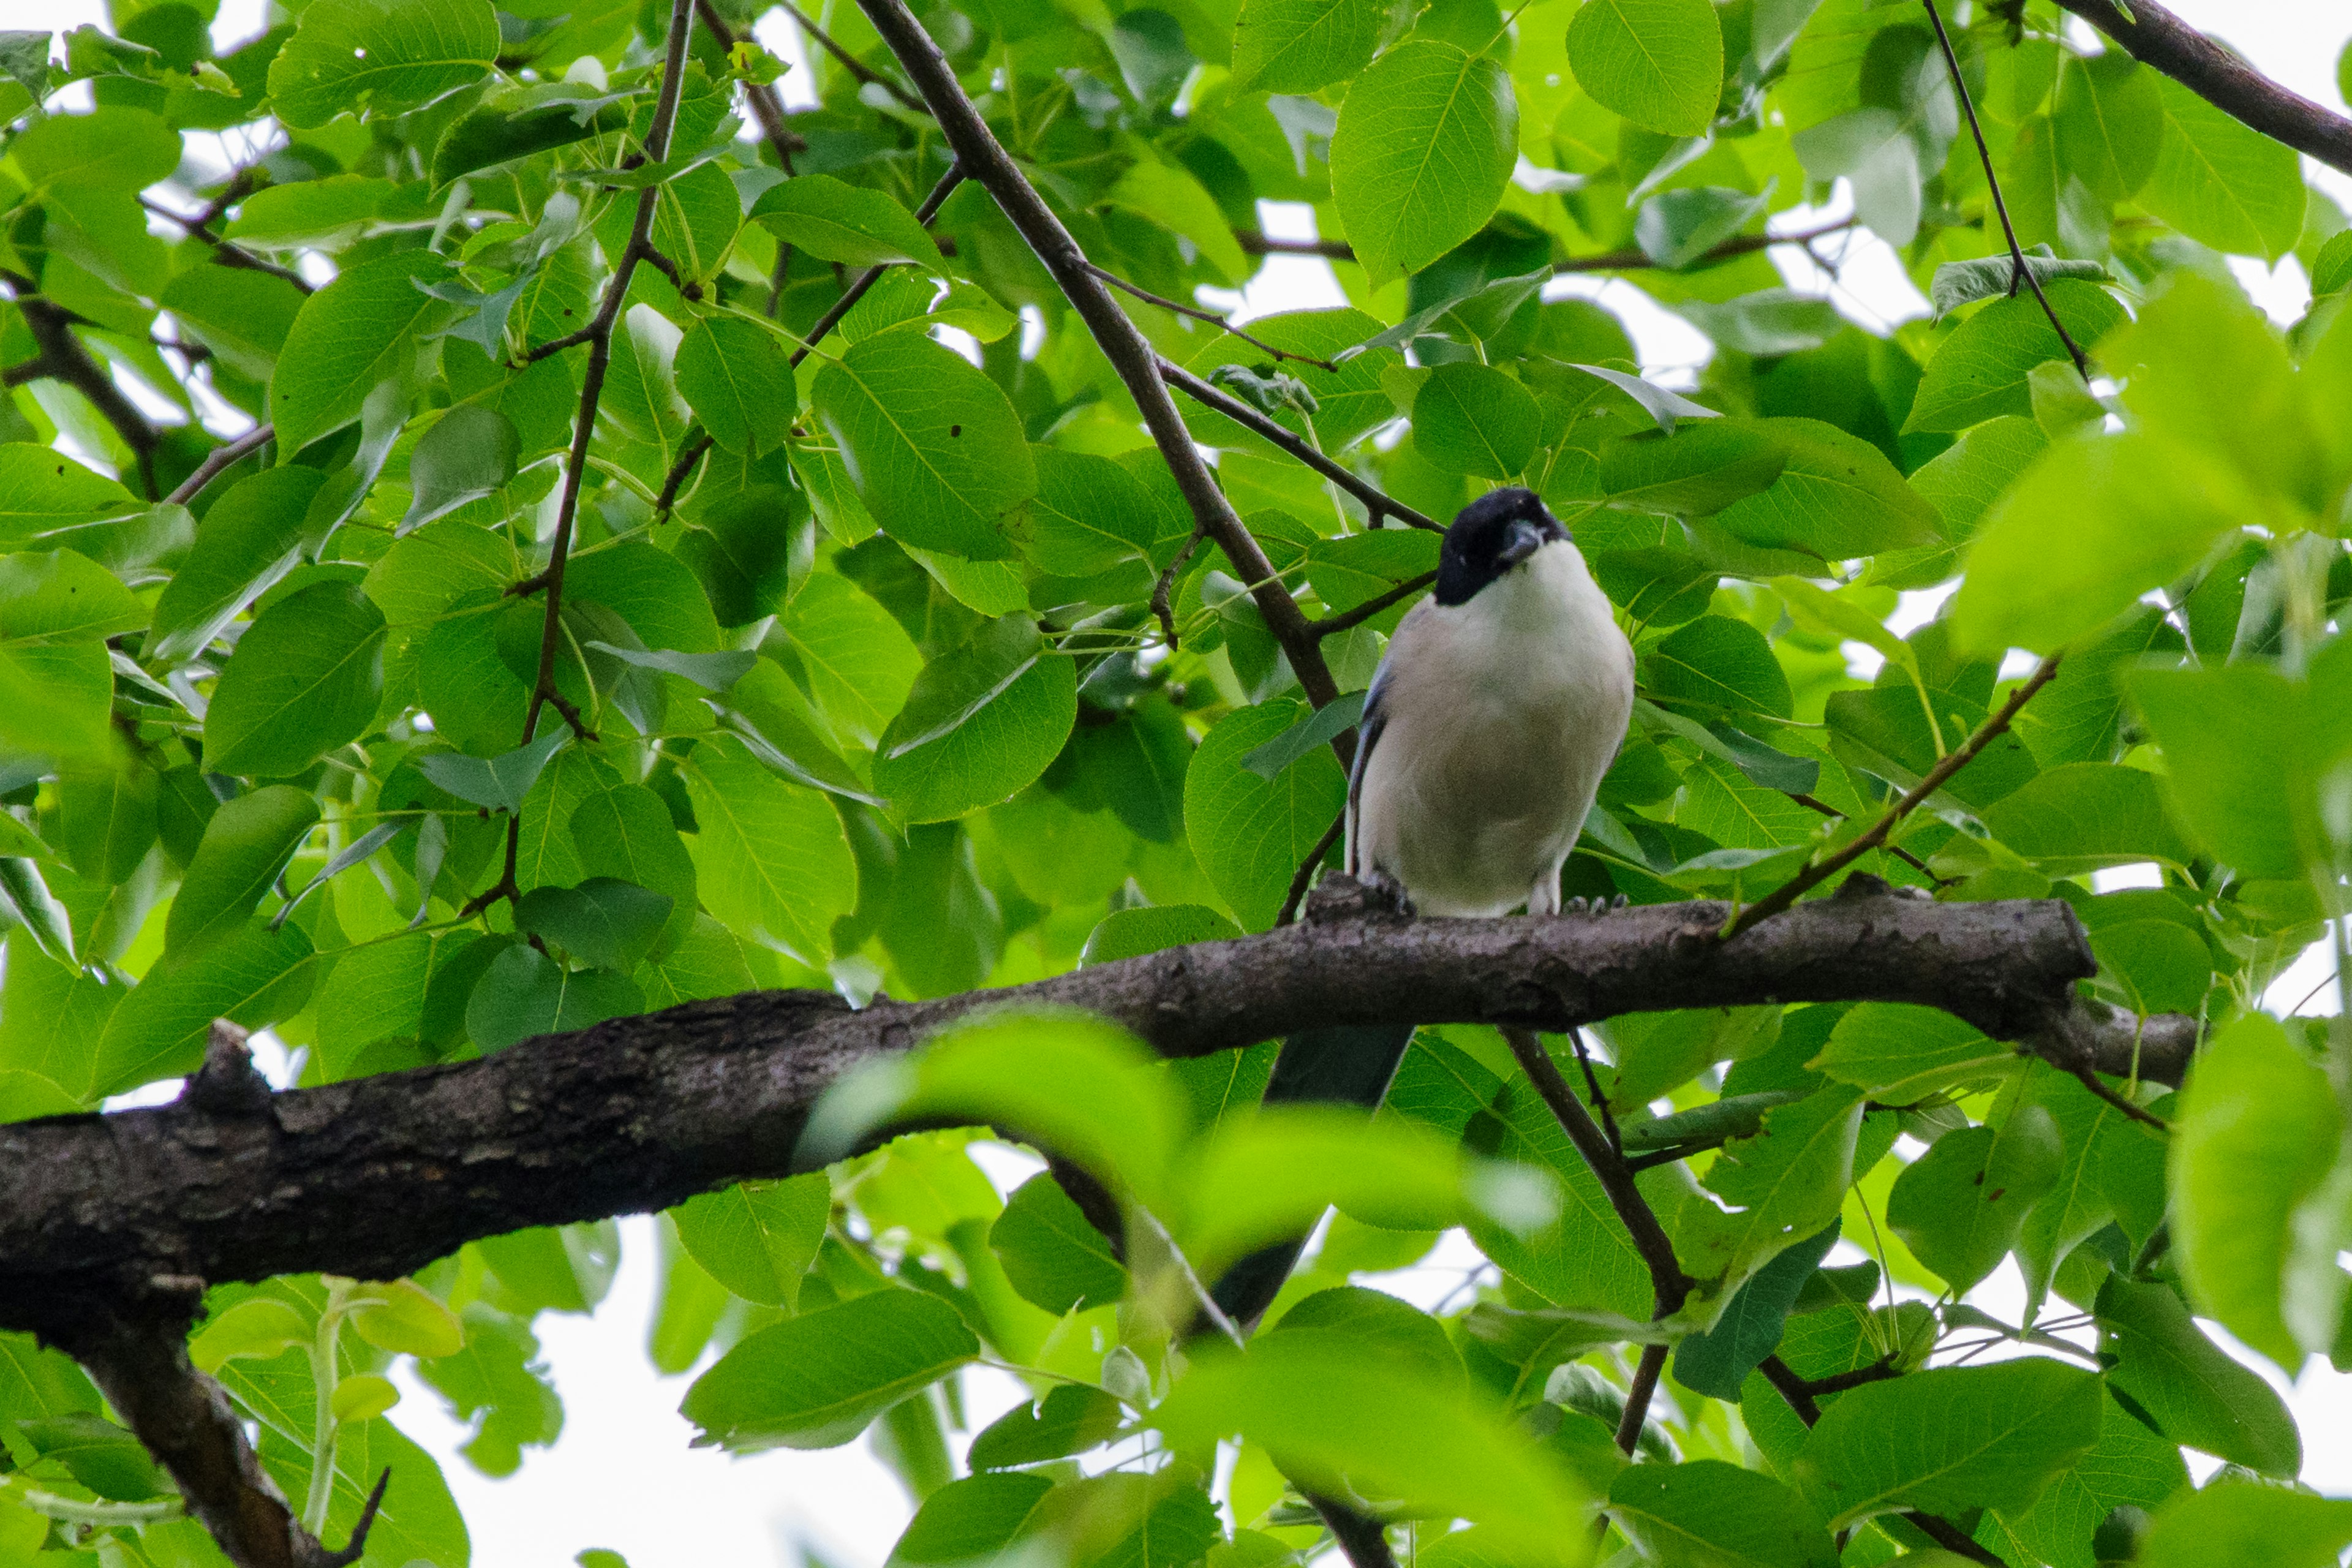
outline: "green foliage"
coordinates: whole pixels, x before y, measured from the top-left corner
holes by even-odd
[[[1606,1515],[1605,1559],[1786,1565],[1884,1560],[1925,1509],[2015,1563],[2332,1562],[2352,1535],[2341,1505],[2227,1476],[2192,1491],[2182,1448],[2284,1480],[2305,1451],[2284,1404],[2200,1319],[2292,1373],[2346,1340],[2342,1030],[2263,1017],[2271,984],[2346,906],[2352,760],[2350,243],[2288,149],[2043,6],[1944,9],[2036,290],[2021,287],[1934,35],[1916,8],[1851,1],[1583,0],[1572,8],[1276,0],[1105,11],[950,1],[922,19],[1088,262],[1166,300],[1252,283],[1265,200],[1310,209],[1338,294],[1234,331],[1118,296],[1161,358],[1277,395],[1270,417],[1369,484],[1441,521],[1495,484],[1527,483],[1568,523],[1635,647],[1642,704],[1563,891],[1638,903],[1759,895],[1913,787],[2017,689],[2013,649],[2063,657],[2055,679],[1857,868],[1943,900],[2062,898],[2084,929],[2088,993],[2129,1015],[2193,1014],[2204,1041],[2181,1093],[2103,1079],[2168,1131],[1954,1016],[1907,1005],[1693,1009],[1601,1022],[1591,1078],[1694,1292],[1670,1318],[1608,1193],[1489,1030],[1422,1031],[1379,1118],[1260,1105],[1274,1045],[1168,1065],[1093,1019],[989,1014],[832,1091],[797,1155],[829,1169],[704,1194],[669,1211],[651,1351],[709,1441],[740,1449],[874,1440],[923,1501],[893,1561],[949,1563],[1034,1547],[1071,1563],[1252,1568],[1318,1545],[1298,1491],[1340,1495],[1402,1527],[1433,1568],[1556,1561]],[[812,44],[789,168],[745,92],[773,64],[694,35],[664,158],[652,157],[666,7],[470,0],[311,0],[253,41],[215,39],[206,5],[115,5],[108,29],[0,35],[0,1119],[71,1113],[192,1072],[218,1018],[277,1033],[309,1087],[508,1050],[533,1036],[761,988],[929,998],[1268,931],[1346,795],[1334,752],[1412,595],[1316,647],[1340,697],[1317,711],[1234,555],[1203,539],[1127,386],[984,188],[914,216],[950,166],[931,121]],[[467,1461],[506,1476],[563,1426],[534,1316],[592,1310],[613,1278],[615,1233],[592,1226],[485,1239],[404,1283],[222,1287],[191,1340],[293,1498],[326,1453],[327,1540],[341,1541],[383,1465],[395,1474],[370,1558],[463,1568],[465,1525],[387,1395],[399,1355],[468,1427]],[[1258,433],[1185,399],[1179,413],[1305,619],[1348,613],[1433,569],[1437,541],[1382,521]],[[70,1363],[0,1338],[0,1427],[11,1475],[79,1507],[155,1504],[164,1486]],[[1838,181],[1935,315],[1871,333],[1787,287],[1760,247]],[[0,1560],[213,1562],[192,1521],[56,1527],[0,1497]],[[1320,1239],[1244,1352],[1194,1336],[1194,1279],[1321,1224]],[[955,1379],[979,1358],[1020,1367],[1032,1396],[949,1460]],[[1708,340],[1697,369],[1644,374],[1618,305],[1639,289]],[[1384,1291],[1454,1226],[1488,1266],[1431,1315]],[[2295,255],[2315,290],[2309,315],[2277,331],[2221,261]],[[965,1150],[980,1125],[1084,1170],[998,1192]],[[1673,1376],[1626,1458],[1612,1444],[1637,1355],[1655,1346]],[[820,18],[866,69],[905,79],[852,6]],[[133,394],[137,423],[58,361],[58,332]],[[249,421],[269,437],[183,495],[183,481]],[[1827,1389],[1809,1434],[1769,1357]],[[1542,298],[1557,268],[1613,279],[1602,300]],[[609,307],[612,341],[593,405],[583,331]],[[656,250],[619,281],[641,191]],[[2014,1258],[2026,1294],[2015,1324],[1986,1309]],[[857,268],[876,284],[813,343]],[[1957,1366],[1990,1333],[2017,1358]]]

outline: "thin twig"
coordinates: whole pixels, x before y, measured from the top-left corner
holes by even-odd
[[[1949,81],[1965,113],[2012,263],[2009,293],[2013,298],[2021,281],[2030,288],[2082,378],[2087,384],[2091,374],[2087,357],[2073,338],[2047,298],[2040,279],[2029,265],[2008,213],[1993,163],[1958,58],[1936,0],[1922,0],[1947,65]]]
[[[2101,1081],[2094,1069],[2087,1066],[2068,1063],[2066,1069],[2091,1092],[2131,1119],[2161,1131],[2169,1132],[2169,1123]]]
[[[1344,829],[1347,811],[1343,808],[1300,863],[1295,873],[1275,924],[1278,927],[1289,924],[1296,919],[1314,878],[1314,873]]]
[[[1582,1029],[1569,1031],[1570,1041],[1588,1087],[1588,1094],[1593,1107],[1599,1113],[1603,1131],[1612,1151],[1622,1160],[1624,1156],[1622,1139],[1609,1101],[1601,1089],[1584,1040]]]
[[[967,175],[982,184],[1072,305],[1134,401],[1197,525],[1219,544],[1240,576],[1310,704],[1319,708],[1337,699],[1339,691],[1302,610],[1219,485],[1175,408],[1150,343],[1088,265],[1084,251],[987,125],[939,46],[902,0],[858,0],[877,33],[918,88]],[[1353,756],[1348,736],[1334,736],[1333,748],[1344,763]]]
[[[54,379],[79,393],[115,432],[133,457],[148,500],[159,499],[153,459],[162,438],[153,424],[115,383],[110,371],[91,354],[72,330],[85,319],[51,300],[39,297],[31,279],[11,273],[5,277],[25,325],[39,352],[35,361],[13,368],[10,384],[35,379]]]
[[[545,575],[546,605],[535,679],[523,726],[522,744],[533,739],[541,710],[555,691],[555,667],[562,632],[562,586],[597,409],[609,364],[612,336],[635,267],[649,252],[648,237],[660,188],[651,184],[640,193],[630,233],[597,313],[586,331],[590,349]],[[683,68],[692,17],[692,0],[673,0],[661,85],[644,147],[649,162],[658,163],[667,156],[683,84]]]
[[[1895,803],[1869,829],[1823,860],[1810,864],[1795,877],[1728,921],[1720,934],[1727,941],[1790,907],[1801,895],[1885,842],[1891,830],[2005,731],[2021,709],[2056,675],[2063,653],[2053,653],[2044,658],[2034,672],[1985,723],[1943,758],[1914,788]]]
[[[1852,216],[1789,235],[1735,236],[1704,252],[1676,270],[1692,270],[1715,263],[1784,245],[1806,246],[1818,239],[1854,226],[1859,220]],[[1346,240],[1291,240],[1272,238],[1254,230],[1235,230],[1235,236],[1244,249],[1251,254],[1318,256],[1337,260],[1355,260],[1354,249]],[[1630,247],[1556,262],[1552,269],[1555,275],[1605,271],[1660,270],[1658,263],[1639,248]]]
[[[242,436],[210,451],[193,472],[163,499],[166,503],[184,505],[199,494],[220,472],[274,439],[274,425],[265,423]]]
[[[789,129],[786,112],[780,98],[770,85],[746,81],[746,97],[768,142],[787,175],[794,174],[793,153],[805,149],[805,142]],[[697,0],[697,15],[723,49],[731,52],[738,43],[738,37],[718,11],[712,0]]]
[[[1385,515],[1416,528],[1443,532],[1444,525],[1390,496],[1324,454],[1272,418],[1162,356],[1156,361],[1161,379],[1200,403],[1239,423],[1354,495],[1375,518]]]
[[[790,355],[790,363],[796,369],[815,345],[830,333],[893,264],[879,264],[867,268],[847,285],[837,300],[821,315],[803,336],[802,345]],[[927,226],[966,177],[961,162],[950,166],[915,214],[918,223]]]
[[[1793,802],[1824,816],[1843,820],[1847,816],[1846,813],[1806,792],[1783,792]],[[1897,846],[1885,846],[1884,851],[1902,860],[1929,879],[1934,885],[1939,887],[1948,885],[1951,879],[1937,877],[1927,864],[1910,852]]]
[[[691,437],[686,443],[679,457],[667,472],[654,508],[655,521],[664,521],[671,514],[681,489],[702,458],[715,443],[706,431]]]
[[[1190,538],[1156,579],[1150,602],[1151,611],[1160,622],[1167,647],[1172,650],[1179,647],[1179,635],[1172,617],[1171,596],[1174,582],[1205,538],[1205,529],[1197,523]]]
[[[1281,361],[1297,361],[1337,374],[1339,367],[1332,361],[1275,347],[1233,324],[1228,317],[1160,296],[1128,281],[1108,269],[1089,261],[1087,268],[1105,282],[1145,302],[1220,328]]]
[[[822,29],[789,0],[777,0],[782,7],[806,34],[816,40],[860,85],[879,85],[903,106],[918,113],[931,112],[923,100],[864,64]]]
[[[259,272],[287,281],[306,296],[315,289],[299,272],[254,254],[226,238],[213,233],[209,226],[229,205],[246,194],[232,182],[233,195],[226,193],[200,215],[186,217],[143,195],[138,198],[141,205],[146,210],[181,227],[187,235],[211,247],[219,264]]]
[[[1417,575],[1348,611],[1310,622],[1310,628],[1318,639],[1347,631],[1377,616],[1397,604],[1431,586],[1438,574],[1433,571]]]

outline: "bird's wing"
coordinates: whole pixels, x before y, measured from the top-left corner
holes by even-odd
[[[1360,870],[1353,858],[1353,847],[1359,841],[1360,824],[1358,820],[1360,794],[1370,759],[1387,724],[1382,702],[1389,685],[1390,666],[1384,658],[1368,691],[1362,714],[1359,721],[1357,743],[1350,770],[1344,812],[1345,837],[1351,854],[1343,868],[1352,876]]]

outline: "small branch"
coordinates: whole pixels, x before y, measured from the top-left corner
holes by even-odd
[[[1145,302],[1220,328],[1279,360],[1307,363],[1335,374],[1339,367],[1329,360],[1279,349],[1234,325],[1227,317],[1157,295],[1128,281],[1109,270],[1089,261],[1088,269],[1105,282]]]
[[[2085,384],[2092,376],[2087,358],[2051,305],[2040,279],[2028,264],[2006,207],[1997,174],[1961,68],[1936,0],[1922,0],[1946,62],[1949,82],[1965,113],[2012,263],[2009,294],[2013,297],[2021,282],[2029,287]]]
[[[880,86],[904,107],[918,113],[932,112],[923,100],[864,64],[827,34],[789,0],[777,1],[801,29],[818,43],[861,85]]]
[[[1724,929],[1725,939],[1736,937],[1791,907],[1801,896],[1885,842],[1891,830],[2007,730],[2018,712],[2057,672],[2063,654],[2053,653],[2044,658],[2034,672],[1984,724],[1942,759],[1920,782],[1891,806],[1870,828],[1825,859],[1810,864],[1788,882],[1735,917]]]
[[[787,175],[795,173],[793,153],[805,150],[806,142],[789,129],[787,115],[782,103],[772,86],[754,82],[745,82],[746,97],[767,141]],[[717,10],[712,0],[697,0],[697,16],[724,50],[731,52],[739,41],[736,34]]]
[[[1397,1568],[1396,1560],[1389,1545],[1384,1526],[1380,1521],[1331,1499],[1309,1493],[1303,1496],[1318,1511],[1342,1553],[1355,1568]]]
[[[1937,877],[1927,864],[1910,852],[1897,846],[1885,846],[1884,851],[1902,860],[1930,879],[1937,888],[1948,885],[1951,879]],[[1826,816],[1843,820],[1847,814],[1811,795],[1801,792],[1783,792],[1795,803]]]
[[[1593,1108],[1599,1112],[1601,1127],[1610,1147],[1619,1159],[1624,1160],[1622,1138],[1615,1121],[1611,1105],[1600,1087],[1581,1030],[1570,1031],[1569,1037],[1588,1088],[1588,1095]]]
[[[1336,699],[1339,691],[1303,613],[1225,496],[1190,436],[1168,392],[1152,346],[1092,270],[1081,248],[989,129],[937,45],[902,0],[858,0],[880,37],[915,83],[967,174],[985,187],[1073,305],[1131,396],[1201,529],[1219,544],[1244,582],[1310,703],[1318,708]],[[1351,755],[1344,736],[1333,742],[1344,762]]]
[[[2067,1069],[2091,1092],[2131,1119],[2161,1131],[2169,1132],[2169,1123],[2102,1082],[2094,1070],[2087,1067],[2071,1066]]]
[[[654,517],[656,521],[665,521],[671,515],[680,490],[703,457],[715,445],[707,432],[695,436],[687,442],[679,457],[667,472],[654,508]]]
[[[1277,927],[1290,924],[1295,921],[1314,878],[1314,874],[1333,845],[1342,834],[1347,820],[1344,807],[1302,860],[1294,874],[1284,902],[1275,923]]]
[[[1758,1367],[1809,1429],[1817,1424],[1822,1415],[1813,1394],[1817,1392],[1833,1392],[1823,1385],[1840,1381],[1833,1378],[1811,1384],[1799,1376],[1778,1353],[1767,1355]],[[1900,1516],[1927,1535],[1941,1548],[1991,1568],[2005,1568],[2003,1561],[1945,1519],[1918,1510],[1905,1510]]]
[[[701,300],[702,292],[699,282],[684,278],[675,261],[648,242],[642,248],[639,260],[653,267],[667,279],[682,298],[691,302]]]
[[[1168,647],[1172,650],[1179,647],[1179,637],[1172,616],[1171,598],[1174,582],[1205,537],[1204,529],[1198,523],[1185,544],[1156,579],[1150,602],[1152,612],[1159,621]]]
[[[1346,612],[1320,618],[1310,623],[1311,631],[1318,639],[1347,631],[1378,616],[1401,602],[1426,589],[1434,583],[1437,574],[1434,571],[1420,574]]]
[[[80,394],[112,428],[133,455],[149,500],[159,498],[153,469],[153,456],[161,438],[154,426],[116,384],[108,369],[90,354],[71,329],[79,318],[66,309],[33,294],[20,282],[10,283],[20,314],[39,352],[36,361],[12,369],[10,385],[32,379],[55,379]]]
[[[561,640],[562,586],[593,431],[610,359],[611,339],[636,264],[650,255],[649,235],[660,187],[649,185],[639,194],[631,230],[597,313],[584,331],[590,348],[545,576],[546,604],[535,679],[523,726],[522,743],[532,740],[544,705],[555,693],[555,666]],[[684,62],[692,20],[692,0],[673,0],[661,85],[644,145],[648,161],[658,163],[667,155],[682,89]],[[584,730],[576,718],[567,714],[576,730]]]
[[[1390,496],[1325,455],[1276,421],[1165,358],[1157,358],[1159,376],[1191,397],[1251,430],[1356,497],[1376,519],[1386,515],[1413,527],[1442,532],[1444,526]]]
[[[1706,250],[1677,270],[1689,270],[1782,245],[1808,246],[1813,241],[1854,226],[1859,219],[1850,217],[1788,235],[1736,236]],[[1322,239],[1309,241],[1273,239],[1255,230],[1235,230],[1235,237],[1245,252],[1259,255],[1304,255],[1354,261],[1354,248],[1345,241]],[[1658,270],[1657,263],[1638,247],[1629,247],[1565,259],[1553,265],[1554,275],[1605,271]]]
[[[1643,1346],[1628,1388],[1625,1405],[1614,1438],[1619,1451],[1630,1458],[1634,1453],[1669,1352],[1669,1346],[1652,1344]]]
[[[1843,1392],[1875,1382],[1891,1380],[1902,1374],[1891,1361],[1883,1359],[1864,1367],[1818,1379],[1802,1380],[1806,1392],[1816,1398]]]
[[[2175,80],[2252,129],[2343,173],[2352,174],[2352,121],[2265,78],[2155,0],[2128,0],[2128,9],[2112,0],[2056,0],[2062,7],[2089,22],[2138,60]]]
[[[184,216],[151,199],[140,196],[140,205],[148,211],[181,227],[188,236],[214,248],[215,261],[223,265],[257,271],[288,281],[305,295],[314,292],[314,288],[295,270],[269,261],[214,233],[209,226],[250,189],[249,171],[242,171],[223,195],[195,217]]]
[[[274,439],[274,425],[265,423],[231,441],[217,447],[208,453],[193,473],[163,499],[168,503],[184,505],[197,495],[222,471]]]

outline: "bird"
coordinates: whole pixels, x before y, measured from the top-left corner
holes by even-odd
[[[1485,493],[1462,510],[1445,532],[1433,591],[1400,622],[1367,693],[1346,795],[1343,868],[1416,915],[1490,918],[1522,908],[1534,916],[1561,912],[1560,873],[1627,731],[1634,689],[1634,654],[1570,532],[1532,490],[1511,486]],[[1264,1101],[1325,1101],[1378,1107],[1412,1037],[1412,1026],[1354,1026],[1304,1031],[1286,1038]],[[1303,1239],[1272,1245],[1231,1268],[1211,1292],[1235,1323],[1254,1321],[1272,1302],[1303,1247]]]

